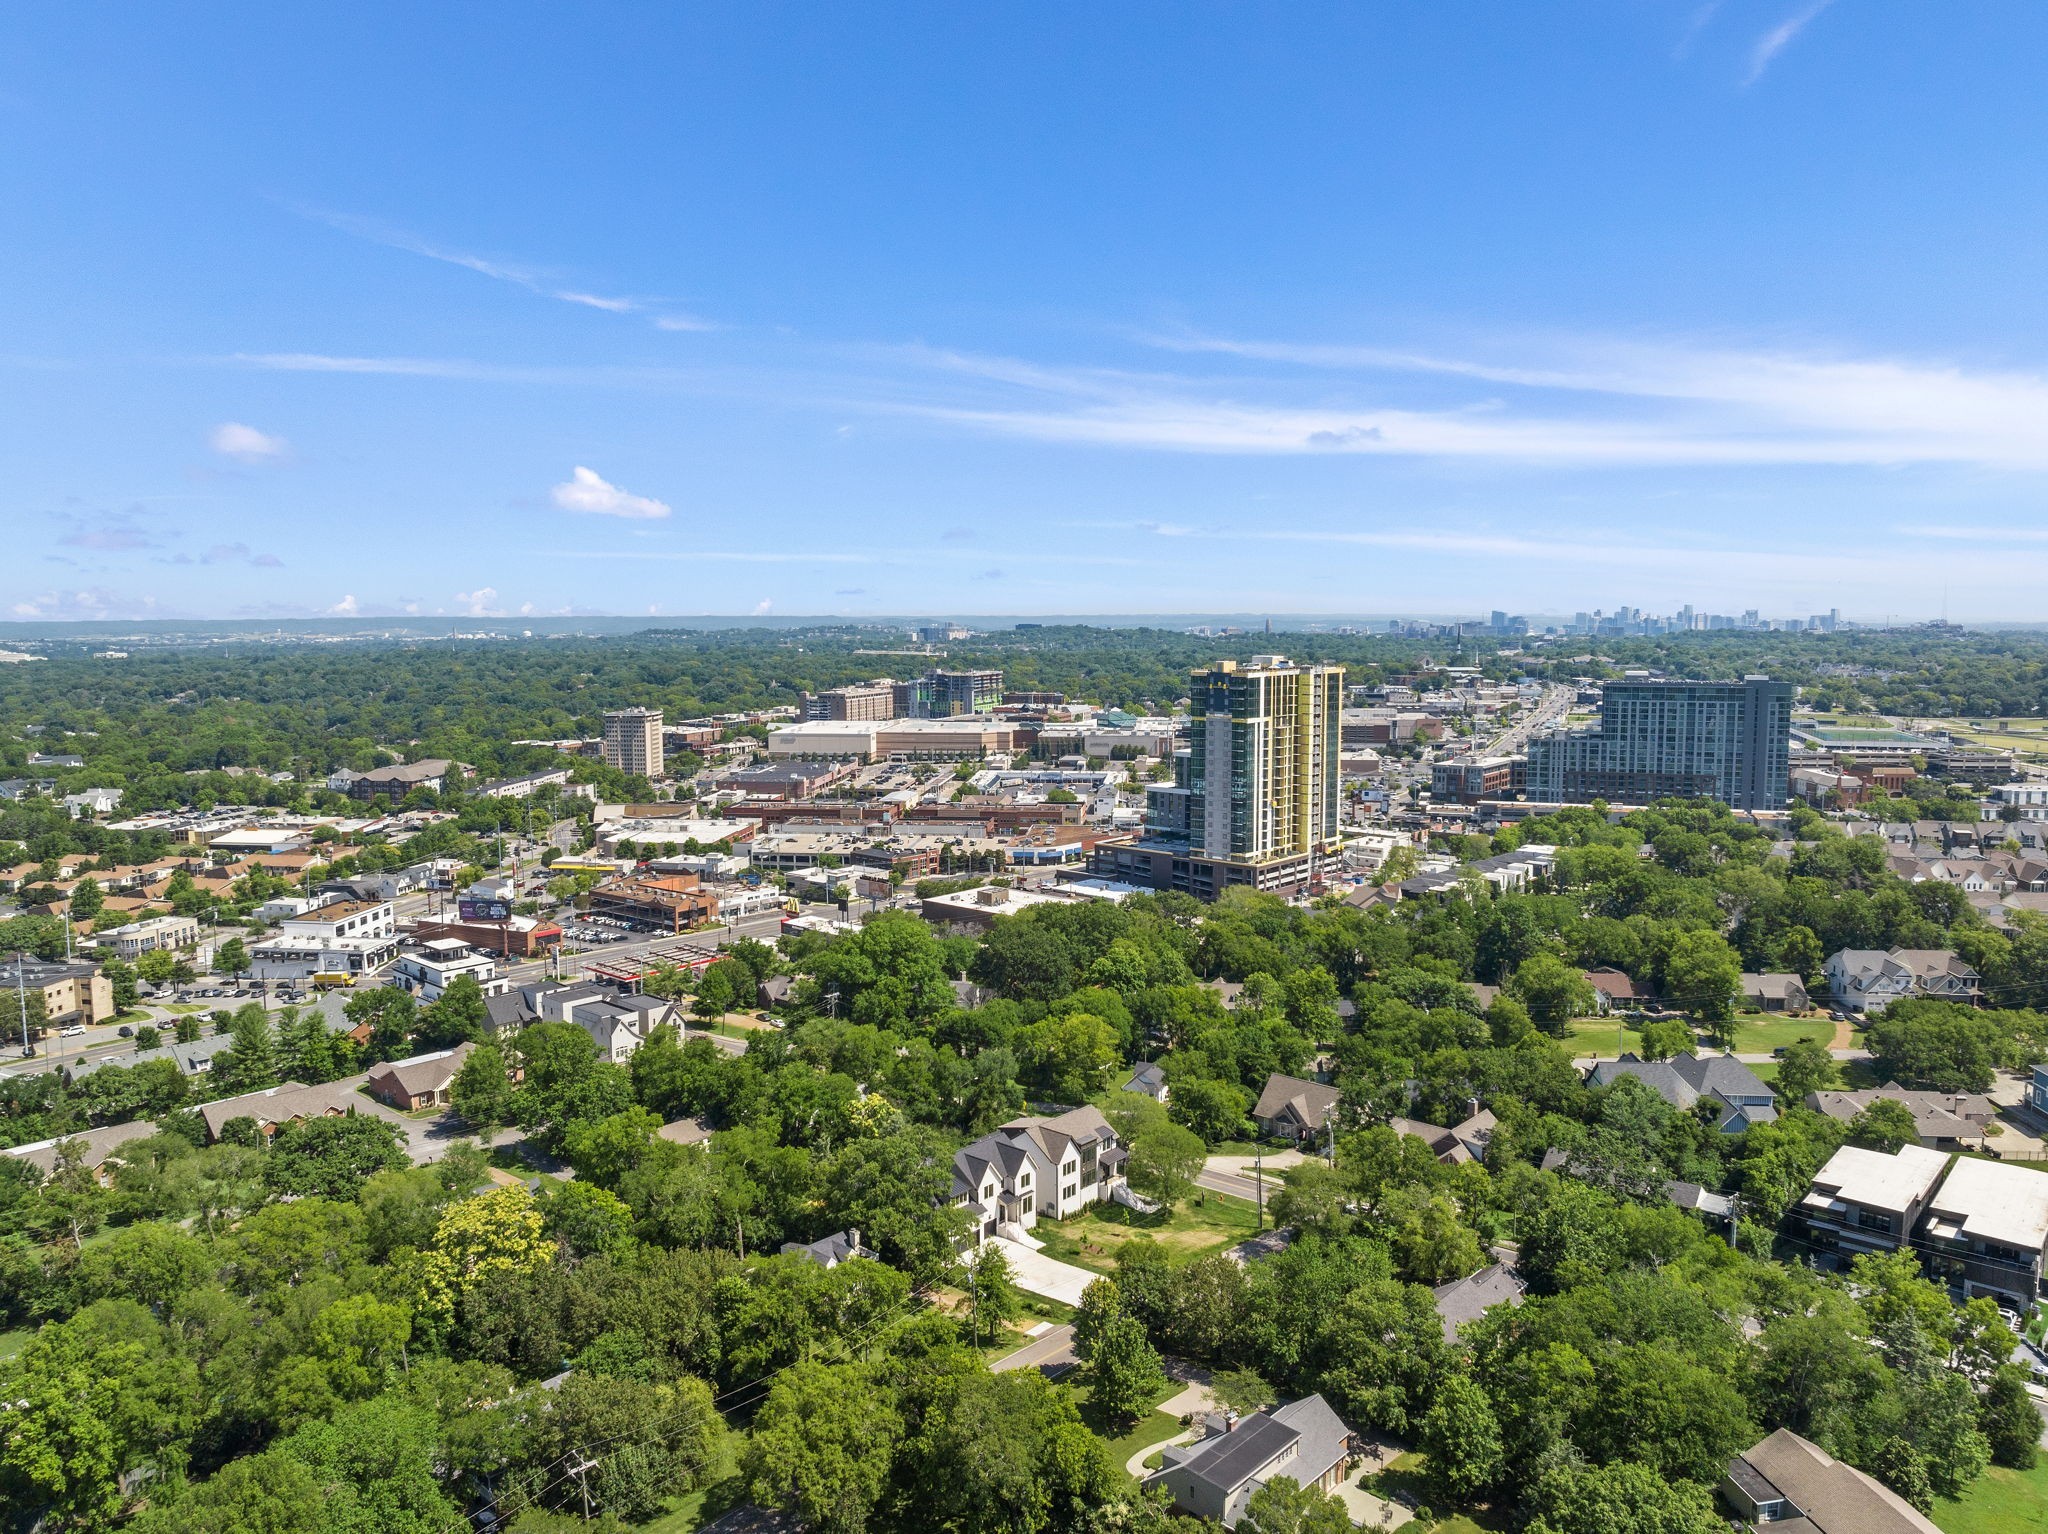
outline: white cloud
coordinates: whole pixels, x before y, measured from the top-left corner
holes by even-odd
[[[1828,8],[1833,0],[1814,0],[1760,36],[1753,49],[1745,84],[1754,84],[1765,72],[1778,55],[1815,19]]]
[[[656,317],[653,323],[657,329],[673,332],[704,332],[720,328],[716,323],[692,315],[671,313]]]
[[[755,605],[753,611],[754,615],[768,615],[772,610],[773,605],[772,599],[764,598]]]
[[[631,312],[641,307],[636,299],[595,295],[585,291],[556,287],[544,271],[526,265],[477,256],[437,244],[399,228],[372,219],[305,206],[295,208],[300,215],[361,239],[461,268],[556,300],[616,313]]]
[[[349,617],[357,616],[360,610],[357,597],[353,594],[347,594],[327,610],[331,615]]]
[[[565,302],[613,313],[631,312],[638,307],[634,300],[565,290],[556,292],[551,295]]]
[[[243,463],[276,462],[289,452],[289,444],[283,437],[266,433],[243,423],[230,421],[215,426],[208,441],[215,452]]]
[[[497,616],[502,615],[497,608],[498,594],[494,588],[483,586],[472,592],[454,594],[454,600],[460,612],[468,616]]]
[[[671,508],[661,501],[633,494],[606,481],[592,469],[578,465],[573,470],[571,480],[552,487],[551,498],[558,508],[577,513],[614,516],[631,519],[661,519],[671,516]]]
[[[1557,466],[1897,465],[1950,464],[2035,472],[2048,469],[2048,376],[2014,369],[1970,369],[1950,362],[1596,341],[1554,342],[1533,360],[1435,355],[1378,348],[1176,337],[1156,341],[1162,347],[1355,375],[1354,404],[1332,403],[1330,386],[1281,377],[1231,380],[1052,369],[1003,358],[913,357],[944,375],[979,380],[979,398],[879,401],[874,407],[1037,440],[1187,452],[1266,454],[1330,453],[1487,459]],[[1444,378],[1496,386],[1444,403]]]

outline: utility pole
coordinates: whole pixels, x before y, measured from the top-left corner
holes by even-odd
[[[568,1474],[573,1475],[578,1481],[582,1496],[583,1516],[586,1522],[590,1519],[590,1499],[586,1473],[597,1466],[598,1462],[577,1450],[577,1462],[568,1467]]]
[[[1263,1146],[1260,1142],[1255,1151],[1256,1224],[1255,1231],[1263,1233]]]

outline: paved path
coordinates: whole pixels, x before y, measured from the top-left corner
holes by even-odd
[[[990,1366],[991,1372],[1004,1372],[1029,1368],[1035,1368],[1048,1372],[1063,1372],[1079,1364],[1073,1350],[1074,1329],[1071,1324],[1052,1328],[1015,1351],[996,1360]]]
[[[1007,1258],[1013,1279],[1019,1287],[1028,1292],[1078,1307],[1087,1286],[1102,1275],[1049,1257],[1007,1237],[995,1236],[983,1244],[998,1247]]]
[[[1139,1448],[1126,1460],[1125,1471],[1133,1479],[1141,1482],[1154,1472],[1145,1467],[1145,1460],[1169,1446],[1193,1442],[1201,1430],[1199,1427],[1190,1427],[1179,1432],[1167,1439]]]

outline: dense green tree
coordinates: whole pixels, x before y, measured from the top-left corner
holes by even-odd
[[[1452,1502],[1465,1503],[1484,1496],[1497,1482],[1504,1466],[1500,1428],[1492,1403],[1483,1389],[1462,1375],[1450,1374],[1436,1387],[1434,1400],[1421,1422],[1419,1440],[1432,1483]]]
[[[1303,1486],[1284,1474],[1268,1478],[1250,1495],[1237,1527],[1251,1534],[1350,1534],[1353,1526],[1348,1510],[1340,1500],[1312,1486]]]
[[[2022,1471],[2031,1470],[2036,1462],[2041,1431],[2041,1417],[2028,1390],[2026,1372],[2014,1364],[1999,1368],[1984,1395],[1982,1405],[1982,1425],[1992,1463]]]
[[[775,1380],[755,1422],[740,1464],[750,1497],[761,1505],[790,1511],[824,1534],[863,1534],[885,1489],[902,1426],[886,1395],[860,1365],[799,1364]]]
[[[1918,1129],[1912,1109],[1897,1099],[1879,1098],[1858,1111],[1848,1126],[1849,1143],[1887,1155],[1895,1153],[1904,1146],[1918,1143]]]
[[[1815,1039],[1801,1039],[1786,1047],[1774,1085],[1778,1094],[1787,1105],[1803,1104],[1809,1094],[1839,1088],[1842,1078],[1841,1069],[1826,1045]]]
[[[318,1194],[336,1198],[354,1196],[368,1178],[379,1172],[400,1169],[408,1163],[405,1135],[392,1124],[364,1112],[309,1120],[285,1127],[274,1137],[264,1163],[264,1178],[276,1192],[288,1195]]]
[[[1147,1128],[1130,1144],[1125,1173],[1131,1189],[1169,1209],[1188,1198],[1195,1190],[1196,1178],[1205,1165],[1206,1149],[1199,1135],[1170,1122]]]
[[[487,1149],[498,1131],[514,1121],[514,1091],[504,1053],[493,1041],[477,1044],[456,1072],[449,1089],[451,1107],[476,1133]]]

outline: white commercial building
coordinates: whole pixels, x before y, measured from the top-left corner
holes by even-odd
[[[495,959],[457,938],[431,939],[419,944],[416,951],[401,954],[390,968],[390,982],[414,994],[422,1004],[438,1001],[452,983],[465,974],[474,979],[487,996],[509,989],[510,981],[498,979]]]

